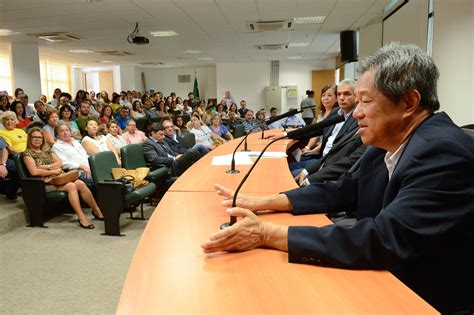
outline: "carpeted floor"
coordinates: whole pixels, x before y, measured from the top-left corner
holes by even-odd
[[[111,237],[98,235],[103,231],[103,222],[93,220],[96,228],[92,230],[86,230],[78,227],[75,215],[64,214],[49,220],[47,229],[21,227],[0,236],[0,314],[113,314],[119,301],[121,290],[134,252],[147,221],[131,220],[127,219],[127,214],[123,214],[121,220],[121,230],[125,237]],[[146,206],[145,216],[150,217],[154,207]]]

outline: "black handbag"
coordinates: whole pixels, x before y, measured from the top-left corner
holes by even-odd
[[[122,185],[123,191],[127,193],[134,191],[134,187],[133,182],[135,178],[133,176],[129,175],[124,175],[117,179],[112,180],[112,181],[121,183]]]

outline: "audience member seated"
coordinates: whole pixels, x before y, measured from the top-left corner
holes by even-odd
[[[120,128],[116,121],[110,121],[107,125],[108,134],[106,135],[106,139],[114,146],[115,150],[120,157],[120,150],[122,147],[127,145],[127,143],[123,137],[123,136],[119,134],[120,130]]]
[[[337,100],[337,85],[327,85],[323,87],[321,93],[321,97],[320,101],[322,106],[319,107],[319,113],[317,117],[317,122],[324,120],[332,111],[336,107],[338,107]],[[322,136],[317,136],[319,137],[314,137],[310,139],[307,145],[302,150],[303,153],[319,153],[321,147],[322,141]]]
[[[38,100],[34,102],[34,106],[36,113],[33,117],[32,120],[34,122],[39,122],[43,124],[47,124],[46,112],[47,108],[47,107],[42,101]]]
[[[282,127],[282,120],[285,120],[283,119],[276,121],[272,123],[267,126],[269,130],[274,129],[281,129]],[[276,117],[278,114],[278,109],[274,107],[273,106],[270,110],[270,118]]]
[[[192,113],[192,109],[189,105],[187,101],[183,102],[181,110],[183,115],[189,115],[189,117]],[[180,99],[179,97],[176,99]]]
[[[201,158],[201,154],[194,150],[189,150],[181,154],[176,155],[168,146],[164,141],[165,133],[163,126],[159,123],[154,123],[151,125],[150,136],[143,144],[145,160],[152,170],[162,166],[166,166],[170,175],[173,176],[179,176],[189,168],[193,164]]]
[[[134,120],[138,120],[139,118],[146,117],[146,114],[143,109],[142,106],[141,102],[139,100],[135,100],[134,102],[133,100],[131,115]]]
[[[256,120],[260,128],[267,128],[266,123],[266,113],[264,109],[260,109],[262,110],[257,111],[256,118]]]
[[[88,155],[91,156],[104,151],[112,151],[115,155],[118,163],[121,164],[121,160],[117,151],[111,142],[104,136],[98,134],[99,128],[97,121],[93,120],[89,120],[86,125],[86,132],[84,137],[81,143]]]
[[[8,95],[4,94],[1,94],[0,97],[0,114],[4,112],[9,110],[10,106],[10,101],[9,103]]]
[[[245,118],[245,115],[248,110],[246,106],[247,106],[246,102],[245,100],[241,100],[240,102],[240,106],[241,106],[238,110],[238,112],[241,118]]]
[[[62,106],[59,112],[59,124],[66,124],[69,128],[71,132],[71,136],[76,140],[79,141],[83,138],[82,137],[80,130],[75,121],[71,120],[72,114],[73,114],[72,109],[69,105]]]
[[[226,123],[228,128],[231,133],[232,134],[233,134],[235,129],[235,125],[240,124],[242,120],[237,118],[236,117],[236,113],[232,112],[229,112],[228,115],[229,118]]]
[[[57,88],[56,88],[53,93],[53,95],[52,100],[47,104],[54,108],[58,108],[59,100],[59,98],[62,92],[61,89]]]
[[[23,152],[26,148],[27,142],[27,135],[24,130],[15,127],[18,123],[15,112],[10,111],[6,111],[2,113],[1,120],[4,128],[0,130],[0,136],[7,142],[8,146],[8,150],[10,154],[19,153]]]
[[[183,118],[182,116],[177,116],[173,118],[174,125],[180,129],[180,133],[183,134],[181,133],[189,132],[189,131],[184,123]]]
[[[164,101],[162,100],[160,100],[156,109],[156,115],[157,117],[161,117],[168,116],[168,108],[166,106]]]
[[[55,134],[57,138],[52,150],[61,160],[63,169],[67,171],[76,169],[80,171],[80,178],[89,185],[93,185],[93,181],[91,175],[91,171],[89,165],[87,153],[81,144],[75,141],[69,127],[65,124],[61,124],[55,130]]]
[[[169,107],[168,112],[171,116],[175,116],[180,115],[182,114],[181,110],[177,109],[176,106],[176,102],[172,100],[169,104],[170,104]]]
[[[281,126],[284,128],[298,128],[303,127],[306,125],[304,120],[298,116],[297,115],[293,115],[281,120]],[[293,110],[296,108],[291,108],[290,106],[289,110]]]
[[[231,105],[235,103],[235,101],[234,99],[231,95],[230,91],[225,91],[225,95],[223,99],[225,102],[228,109]]]
[[[121,109],[120,107],[119,116],[118,114],[115,118],[115,122],[116,121],[121,130],[125,130],[127,126],[127,123],[128,121],[133,119],[130,115],[130,109],[127,107],[122,107]]]
[[[122,134],[123,138],[127,144],[139,144],[144,142],[147,138],[144,132],[141,131],[137,129],[135,120],[129,120],[127,123],[127,130],[126,132]]]
[[[232,140],[233,138],[232,134],[229,131],[222,123],[221,117],[218,113],[214,113],[211,119],[212,124],[209,127],[212,132],[219,137],[226,140]]]
[[[247,109],[245,113],[245,119],[242,124],[243,124],[246,133],[252,132],[250,133],[262,131],[259,125],[253,116],[253,111],[249,109]]]
[[[7,199],[13,200],[17,199],[17,191],[20,186],[20,183],[15,164],[14,160],[10,157],[8,149],[8,143],[0,135],[0,185],[1,193],[6,195]]]
[[[17,102],[12,110],[13,111],[15,112],[18,122],[18,125],[17,123],[16,128],[25,129],[28,127],[31,122],[31,120],[26,115],[25,108],[22,102]]]
[[[238,111],[237,105],[234,103],[232,104],[231,104],[227,113],[229,120],[230,118],[230,114],[232,111],[235,115],[234,114],[235,119],[239,120],[243,120],[242,119],[239,112]]]
[[[47,123],[43,128],[44,135],[45,139],[44,138],[45,143],[52,147],[55,143],[56,139],[54,132],[55,127],[58,125],[59,118],[56,110],[54,109],[48,109],[47,112],[46,116],[47,120]]]
[[[194,109],[195,107],[199,106],[200,102],[199,98],[196,98],[193,92],[189,92],[188,95],[188,105],[192,108]]]
[[[38,128],[32,127],[28,134],[28,142],[26,151],[22,153],[24,163],[29,172],[32,176],[41,177],[46,180],[63,173],[62,167],[62,163],[58,156],[54,153],[46,145],[42,131]],[[69,200],[72,207],[75,211],[78,217],[78,222],[81,227],[87,229],[92,229],[95,227],[86,216],[81,206],[80,198],[92,209],[93,216],[100,220],[103,220],[103,216],[91,192],[85,183],[79,179],[61,186],[55,186],[46,182],[46,191],[63,191],[68,193]]]
[[[170,149],[176,154],[182,154],[189,150],[195,150],[201,154],[202,156],[206,154],[210,151],[205,145],[201,144],[196,144],[191,148],[187,148],[184,144],[184,138],[180,136],[179,131],[180,131],[178,127],[174,125],[170,118],[166,118],[161,122],[165,132],[165,136],[164,140],[167,144]]]
[[[142,102],[143,105],[144,103],[144,110],[146,117],[150,118],[154,118],[158,117],[156,112],[156,108],[153,107],[153,103],[150,99],[146,98]]]
[[[201,122],[198,117],[194,116],[192,116],[190,121],[192,127],[191,132],[195,135],[196,143],[198,144],[202,144],[211,150],[215,148],[213,137],[217,138],[208,127]]]
[[[111,106],[109,105],[103,105],[99,118],[99,122],[106,125],[111,121],[114,120],[113,115],[113,110]]]
[[[221,104],[217,105],[216,110],[216,114],[220,115],[221,121],[225,121],[229,119],[228,118],[227,114],[224,110],[224,106],[221,102]],[[211,120],[212,122],[212,117]]]
[[[120,96],[116,94],[114,94],[110,103],[107,103],[105,100],[104,102],[112,107],[113,111],[115,112],[121,108],[123,107],[120,104]]]
[[[79,104],[79,109],[77,115],[76,123],[80,130],[82,135],[86,134],[86,132],[85,128],[88,121],[92,119],[96,120],[90,113],[90,109],[91,105],[90,100],[86,99]]]

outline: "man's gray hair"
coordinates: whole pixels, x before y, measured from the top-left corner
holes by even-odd
[[[379,49],[358,63],[357,72],[361,75],[367,71],[374,70],[374,86],[393,102],[398,102],[412,90],[416,90],[420,93],[421,97],[420,105],[431,112],[435,112],[440,107],[437,95],[437,81],[439,77],[439,71],[431,58],[423,51],[419,47],[410,44],[404,45],[397,43],[391,43]]]
[[[345,86],[350,85],[352,87],[352,91],[354,94],[356,87],[356,81],[352,79],[345,79],[341,81],[340,81],[338,85],[338,87],[341,86]]]

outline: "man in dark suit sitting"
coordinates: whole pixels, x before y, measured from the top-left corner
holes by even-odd
[[[165,133],[163,126],[159,123],[155,123],[151,125],[150,132],[150,137],[144,141],[143,145],[145,160],[152,170],[165,165],[168,169],[168,173],[172,176],[178,176],[185,172],[190,166],[200,159],[202,155],[194,150],[187,151],[182,154],[177,154],[172,151],[164,141]]]
[[[236,224],[215,234],[201,245],[206,253],[227,250],[248,250],[259,247],[273,248],[288,252],[290,262],[354,269],[385,269],[389,271],[442,313],[471,314],[474,310],[473,286],[474,280],[474,175],[474,140],[453,123],[446,113],[434,113],[440,108],[436,88],[439,73],[433,61],[424,51],[413,45],[390,44],[359,62],[358,71],[360,75],[356,92],[360,102],[352,115],[358,120],[360,138],[369,147],[361,159],[357,170],[343,175],[338,180],[315,184],[270,196],[239,196],[236,208],[226,209],[231,215],[242,217]],[[357,210],[357,222],[351,227],[332,225],[321,227],[288,227],[260,221],[253,211],[262,210],[290,211],[294,214],[331,213],[350,209]],[[218,192],[228,198],[233,197],[233,191],[217,185]],[[222,205],[229,207],[232,200],[225,200]]]
[[[161,123],[163,126],[165,132],[165,136],[164,141],[168,146],[170,150],[174,152],[174,154],[183,154],[188,151],[193,150],[198,152],[202,156],[206,154],[210,151],[207,147],[201,144],[196,144],[191,148],[187,148],[184,144],[184,138],[176,133],[179,132],[179,128],[175,127],[173,121],[168,117],[164,117]]]

